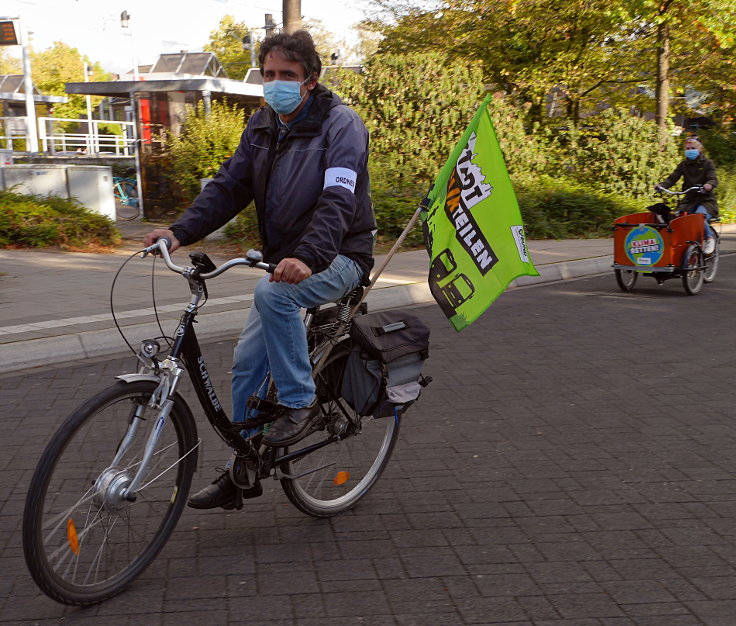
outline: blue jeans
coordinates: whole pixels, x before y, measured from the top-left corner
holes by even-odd
[[[708,221],[711,217],[707,209],[701,205],[693,212],[697,214],[701,214],[705,215],[705,233],[704,238],[714,238],[715,236],[713,231]]]
[[[291,408],[305,408],[315,401],[315,389],[302,310],[337,300],[357,286],[363,272],[354,260],[339,254],[327,269],[296,284],[281,282],[269,282],[269,275],[262,278],[256,286],[253,305],[234,351],[232,379],[233,422],[242,422],[250,416],[250,409],[246,410],[246,401],[251,394],[262,397],[266,390],[261,388],[270,370],[276,386],[279,404]]]

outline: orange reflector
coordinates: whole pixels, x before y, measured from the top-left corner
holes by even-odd
[[[346,471],[339,471],[336,475],[333,481],[335,485],[341,485],[347,482],[350,477],[350,473]]]
[[[73,519],[69,517],[67,524],[67,536],[69,544],[71,549],[75,554],[79,554],[79,546],[78,537],[75,525]]]

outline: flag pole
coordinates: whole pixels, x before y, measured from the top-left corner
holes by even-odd
[[[415,224],[425,206],[421,203],[412,216],[404,229],[378,268],[373,275],[369,284],[363,291],[361,298],[354,306],[350,313],[351,319],[357,311],[360,305],[365,299],[370,291],[374,286],[387,265],[399,248]]]

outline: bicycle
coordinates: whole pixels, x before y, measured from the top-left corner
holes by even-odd
[[[116,207],[116,214],[119,219],[127,221],[137,219],[140,215],[140,205],[138,195],[137,181],[135,178],[117,177],[113,177],[113,191]]]
[[[669,207],[662,203],[660,210],[622,216],[614,221],[614,270],[617,283],[621,290],[627,292],[633,290],[639,274],[655,277],[659,285],[671,278],[681,278],[687,295],[696,295],[701,291],[703,284],[714,281],[718,269],[720,252],[720,235],[714,228],[715,248],[711,254],[706,255],[703,250],[704,230],[704,217],[700,214],[688,214],[678,210],[671,217]],[[678,192],[659,187],[659,191],[679,198],[690,192],[702,190],[700,185]],[[719,218],[710,218],[709,223],[713,224],[719,222]]]
[[[43,453],[31,481],[23,516],[23,543],[25,559],[34,581],[46,595],[61,603],[84,606],[100,602],[120,593],[154,560],[173,531],[186,503],[200,444],[192,411],[178,390],[186,370],[202,409],[217,434],[233,451],[229,472],[238,489],[236,508],[242,507],[242,494],[267,477],[278,479],[289,501],[301,511],[315,517],[330,517],[354,507],[373,487],[387,465],[399,433],[403,413],[398,408],[392,417],[378,419],[363,417],[351,409],[342,392],[343,374],[351,350],[349,329],[353,316],[366,313],[360,286],[330,307],[309,309],[305,315],[321,417],[303,440],[289,448],[271,448],[262,443],[263,433],[244,437],[244,427],[263,427],[275,397],[271,380],[263,381],[268,393],[248,401],[264,413],[251,422],[231,423],[213,387],[193,326],[198,311],[208,296],[205,282],[240,264],[271,272],[275,266],[263,262],[260,253],[249,251],[245,258],[232,259],[217,268],[204,253],[191,253],[192,267],[181,267],[172,263],[164,238],[141,252],[145,255],[159,253],[169,269],[182,275],[188,282],[192,296],[180,320],[167,354],[156,338],[142,341],[137,357],[141,365],[136,373],[119,375],[118,382],[84,402],[58,429]]]

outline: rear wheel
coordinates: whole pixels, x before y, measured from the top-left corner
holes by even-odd
[[[297,445],[299,449],[321,442],[331,436],[345,436],[340,439],[300,458],[284,463],[282,469],[287,477],[281,479],[281,484],[289,500],[302,512],[317,517],[329,517],[350,509],[374,486],[387,464],[398,436],[401,421],[398,416],[375,419],[371,417],[360,417],[350,408],[342,397],[341,389],[345,366],[349,353],[349,345],[336,346],[331,354],[323,371],[323,382],[318,383],[318,400],[321,404],[325,420],[323,428],[311,434]],[[357,426],[353,426],[338,406],[342,405]],[[334,391],[334,397],[329,393],[327,386]]]
[[[138,469],[149,433],[157,424],[156,411],[147,404],[157,384],[148,380],[131,383],[119,383],[102,391],[73,412],[54,435],[39,461],[28,492],[23,519],[23,545],[26,562],[33,578],[43,592],[58,602],[76,605],[89,605],[105,600],[120,592],[152,562],[174,529],[186,501],[196,463],[196,427],[188,406],[178,397],[164,426],[150,466],[133,503],[122,495]],[[123,446],[126,435],[133,440]]]
[[[701,248],[693,244],[688,247],[685,253],[683,262],[682,275],[683,285],[685,290],[688,295],[697,295],[702,288],[704,281],[704,272]]]
[[[617,283],[622,291],[627,292],[632,290],[637,282],[638,274],[635,270],[621,269],[615,269],[615,275]]]
[[[720,242],[719,237],[715,237],[715,250],[709,255],[705,256],[705,265],[704,280],[707,284],[714,280],[717,273],[719,264]]]

